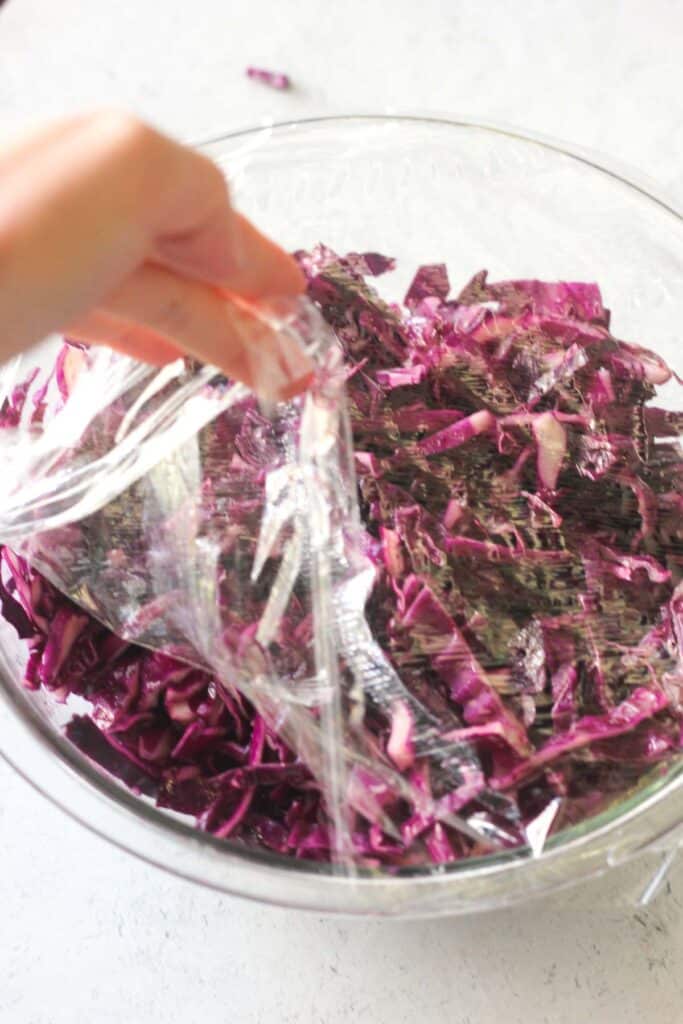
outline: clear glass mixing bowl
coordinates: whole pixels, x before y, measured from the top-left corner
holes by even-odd
[[[418,262],[446,261],[452,282],[466,281],[476,269],[487,267],[493,278],[532,277],[598,280],[618,335],[657,350],[679,373],[683,373],[683,219],[678,211],[645,188],[564,147],[493,127],[437,118],[363,116],[317,119],[240,132],[210,142],[204,149],[226,170],[237,205],[289,249],[308,247],[320,240],[340,251],[376,250],[398,258],[398,271],[379,281],[385,297],[400,298]],[[20,688],[24,649],[9,626],[0,630],[0,747],[9,762],[52,801],[108,840],[168,870],[217,889],[264,901],[329,912],[408,916],[467,912],[511,903],[577,881],[647,849],[674,849],[681,828],[683,769],[680,765],[643,781],[636,791],[606,812],[553,838],[540,858],[520,850],[439,869],[349,880],[322,866],[244,850],[195,831],[192,824],[152,806],[100,772],[61,737],[60,726],[71,711]],[[661,402],[680,408],[680,388],[672,384]]]

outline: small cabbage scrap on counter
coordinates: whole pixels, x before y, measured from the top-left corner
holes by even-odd
[[[291,81],[288,75],[282,72],[278,72],[252,66],[248,66],[246,70],[247,77],[261,82],[277,90],[288,90],[291,86]]]
[[[491,792],[517,809],[519,829],[507,832],[509,846],[529,840],[525,828],[551,807],[550,832],[555,833],[602,810],[656,770],[665,770],[683,746],[681,645],[683,641],[683,465],[679,441],[683,416],[652,404],[658,386],[672,379],[671,371],[655,353],[613,337],[598,285],[525,280],[491,283],[481,271],[452,299],[445,265],[420,267],[401,306],[382,301],[368,279],[393,270],[394,261],[375,253],[338,255],[322,246],[297,254],[312,298],[344,347],[365,552],[376,568],[366,613],[370,629],[410,692],[442,724],[444,742],[471,745],[481,767],[456,809],[469,820],[491,816]],[[330,825],[314,777],[241,695],[217,684],[210,674],[121,640],[71,602],[6,546],[1,550],[1,611],[30,648],[24,684],[64,700],[75,694],[90,702],[90,714],[75,715],[66,727],[68,737],[101,767],[162,807],[193,816],[202,830],[252,846],[323,862],[331,857]],[[454,862],[486,851],[475,838],[406,807],[400,834],[388,835],[357,813],[352,837],[358,858],[369,867]],[[411,709],[398,703],[391,718],[369,712],[364,723],[378,748],[419,792],[432,793],[429,767],[414,750]],[[18,388],[0,412],[2,423],[17,422],[27,393]]]

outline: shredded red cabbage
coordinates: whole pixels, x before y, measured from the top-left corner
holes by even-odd
[[[272,71],[265,69],[250,66],[245,70],[248,77],[259,81],[269,86],[278,90],[288,90],[291,86],[291,81],[288,75],[284,73]]]
[[[473,744],[482,765],[456,791],[438,797],[447,809],[487,820],[492,805],[480,803],[484,790],[513,798],[526,824],[553,801],[559,806],[551,831],[558,832],[621,797],[648,772],[666,769],[683,745],[681,645],[683,641],[683,466],[678,439],[683,416],[648,404],[671,373],[659,356],[610,334],[610,318],[595,284],[512,281],[490,283],[481,271],[452,299],[444,265],[421,267],[401,307],[384,303],[364,278],[393,270],[394,262],[375,253],[337,255],[322,246],[298,256],[313,298],[345,347],[362,517],[377,575],[366,611],[373,633],[412,693],[437,716],[458,723],[442,738]],[[6,546],[0,553],[1,612],[29,647],[25,686],[49,691],[60,701],[77,694],[90,702],[91,712],[71,719],[66,735],[108,772],[165,808],[194,816],[200,827],[222,837],[308,859],[329,859],[330,839],[325,808],[312,776],[245,700],[217,686],[210,675],[118,639],[72,603]],[[478,854],[482,848],[444,822],[407,810],[401,836],[388,836],[358,814],[353,842],[367,865],[442,863]],[[430,775],[415,750],[411,709],[398,702],[390,718],[372,722],[376,743],[419,790],[430,792]],[[20,418],[27,388],[17,387],[0,411],[0,422],[11,425]]]

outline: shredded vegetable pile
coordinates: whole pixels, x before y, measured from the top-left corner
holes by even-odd
[[[491,792],[517,811],[518,831],[507,829],[508,845],[527,841],[527,827],[551,806],[550,831],[554,834],[604,808],[657,768],[665,769],[683,745],[681,644],[683,640],[683,465],[679,443],[683,415],[653,405],[657,387],[673,377],[663,360],[644,348],[615,339],[597,285],[526,280],[490,283],[481,271],[452,299],[445,265],[420,267],[401,306],[385,304],[367,280],[393,269],[393,261],[375,253],[337,255],[322,246],[298,256],[314,300],[344,346],[365,548],[376,569],[366,613],[372,632],[411,693],[441,722],[450,722],[442,740],[471,745],[480,767],[454,809],[473,820],[491,815]],[[30,648],[25,684],[65,700],[74,693],[90,701],[90,714],[74,716],[67,727],[68,738],[106,770],[166,808],[189,815],[213,835],[304,858],[329,860],[332,839],[324,805],[311,774],[245,701],[203,672],[120,640],[71,602],[7,547],[1,549],[1,610]],[[485,852],[479,843],[446,823],[406,812],[399,836],[357,816],[353,844],[366,866],[451,862]],[[419,791],[430,792],[430,770],[415,752],[410,710],[398,704],[390,716],[366,716],[377,746]],[[17,391],[0,416],[9,424],[21,413],[22,394]]]

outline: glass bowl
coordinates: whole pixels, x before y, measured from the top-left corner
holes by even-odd
[[[380,279],[380,289],[386,298],[400,299],[418,263],[444,261],[455,284],[485,266],[493,278],[597,279],[618,335],[657,350],[679,374],[683,371],[680,326],[683,316],[683,219],[676,209],[644,187],[563,146],[495,127],[448,119],[392,116],[351,116],[308,120],[239,132],[209,142],[203,149],[225,169],[238,207],[285,246],[295,250],[323,241],[337,251],[378,251],[398,258],[397,271]],[[0,628],[0,746],[6,759],[48,798],[97,833],[156,865],[211,887],[258,900],[325,912],[405,916],[423,916],[473,911],[509,904],[575,882],[648,849],[674,849],[680,827],[683,768],[679,763],[642,781],[638,788],[608,810],[552,838],[540,857],[521,849],[441,868],[348,879],[328,867],[242,849],[199,832],[187,821],[160,810],[102,774],[62,737],[60,729],[70,710],[20,688],[24,650],[9,626]],[[680,387],[667,385],[661,402],[680,409]]]

